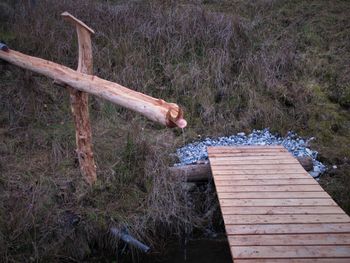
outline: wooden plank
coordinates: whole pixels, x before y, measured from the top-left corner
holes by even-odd
[[[268,246],[279,246],[286,245],[284,246],[295,245],[350,245],[350,234],[336,233],[330,234],[290,234],[262,235],[231,235],[227,237],[231,246],[261,246],[259,245]]]
[[[309,262],[314,262],[318,258],[328,257],[328,262],[336,262],[333,258],[350,257],[350,218],[303,168],[295,158],[283,148],[271,147],[237,148],[208,148],[210,164],[224,220],[232,255],[235,262],[249,260],[256,262],[260,259],[269,259],[265,262],[272,262],[280,260],[292,260],[290,262],[302,262],[309,259]]]
[[[256,164],[250,165],[222,165],[211,164],[212,169],[213,171],[232,170],[282,170],[291,169],[294,171],[301,171],[301,172],[305,171],[301,166],[300,164],[268,164],[264,165],[262,164],[254,165]]]
[[[288,152],[247,152],[227,153],[221,153],[217,152],[219,153],[209,153],[210,155],[210,159],[218,159],[224,157],[238,157],[236,158],[242,157],[240,158],[247,157],[252,157],[257,158],[270,156],[271,157],[292,157],[294,158],[292,154]]]
[[[310,178],[294,179],[277,179],[273,180],[265,179],[243,179],[239,180],[235,179],[227,180],[219,180],[215,182],[215,185],[220,186],[226,186],[253,185],[286,185],[290,184],[297,185],[301,184],[302,185],[311,185],[318,184],[318,182],[311,177]]]
[[[241,192],[262,192],[266,191],[269,192],[278,191],[276,192],[285,191],[299,191],[297,192],[304,191],[320,191],[323,189],[318,185],[276,185],[272,186],[268,185],[269,186],[216,186],[216,190],[223,193],[226,192],[226,193]]]
[[[299,179],[312,178],[312,176],[308,174],[301,173],[297,174],[284,174],[286,175],[278,174],[256,174],[251,175],[247,174],[247,175],[227,174],[220,174],[220,175],[216,173],[215,178],[215,182],[222,180],[232,180],[230,179],[238,180],[242,180],[261,179],[282,179],[280,178],[287,179]]]
[[[244,224],[234,225],[226,224],[225,228],[228,235],[237,235],[244,234],[248,235],[253,234],[289,234],[312,233],[350,233],[350,223],[314,223],[308,224],[304,223],[294,224],[260,224],[250,225],[242,223]]]
[[[308,223],[350,223],[350,218],[345,214],[335,214],[327,215],[329,214],[313,215],[254,215],[227,215],[223,214],[225,224],[240,224],[238,225],[245,224],[285,224]]]
[[[240,206],[229,206],[225,207],[221,207],[222,214],[227,215],[242,215],[246,214],[253,215],[267,215],[290,214],[344,214],[344,211],[340,207],[336,206],[313,206],[315,207],[303,206],[294,207],[274,206],[242,207]]]
[[[277,156],[281,154],[292,156],[293,154],[287,151],[288,150],[278,149],[270,150],[272,149],[256,149],[246,150],[240,149],[242,150],[230,151],[222,151],[212,152],[208,151],[208,155],[209,153],[211,157],[216,158],[220,157],[233,155],[237,156],[241,155],[248,156],[260,156],[273,155]]]
[[[289,153],[281,153],[277,154],[257,155],[249,155],[241,156],[241,154],[235,154],[227,155],[229,154],[224,154],[220,156],[216,155],[216,157],[212,157],[210,154],[210,161],[215,162],[223,162],[223,163],[227,162],[231,163],[232,162],[237,162],[241,161],[244,162],[257,161],[264,162],[262,161],[271,162],[291,162],[298,161],[298,159]]]
[[[221,170],[216,169],[212,169],[212,172],[219,175],[239,175],[254,174],[258,175],[269,174],[286,174],[284,175],[291,174],[303,174],[308,175],[308,173],[302,168],[301,168],[296,171],[297,170],[285,169],[282,170],[265,169],[244,170],[225,170],[219,169]]]
[[[330,259],[322,258],[306,258],[290,259],[292,258],[286,259],[267,258],[263,259],[236,259],[235,258],[234,263],[349,263],[350,261],[350,257],[348,258],[334,258]]]
[[[227,150],[244,149],[261,149],[259,148],[268,149],[286,149],[283,145],[277,144],[273,144],[275,145],[244,145],[226,146],[214,146],[209,148],[210,151],[223,150]]]
[[[230,206],[333,206],[331,205],[337,206],[337,204],[330,198],[328,199],[220,199],[219,202],[221,207]]]
[[[234,154],[234,155],[225,155],[214,157],[210,156],[210,160],[214,161],[215,162],[223,162],[230,161],[237,162],[241,161],[245,162],[252,161],[290,161],[297,160],[296,157],[295,157],[288,153],[287,154],[283,153],[276,155],[259,155],[261,156],[254,155],[242,156]]]
[[[241,166],[249,165],[269,165],[284,164],[288,165],[289,164],[300,164],[297,159],[286,158],[284,159],[278,158],[280,159],[254,159],[236,160],[232,160],[232,158],[229,158],[229,160],[225,160],[224,158],[220,158],[216,159],[211,159],[210,164],[215,166],[234,165],[243,165]]]
[[[220,152],[230,151],[232,152],[244,150],[246,151],[257,150],[287,150],[284,146],[280,145],[267,145],[269,146],[263,145],[238,145],[236,146],[226,146],[208,147],[208,151],[211,153]]]
[[[300,199],[315,198],[319,199],[322,198],[330,198],[330,197],[327,193],[323,191],[318,191],[320,192],[245,192],[223,193],[218,193],[220,199],[242,198],[247,198],[251,199],[256,198],[260,199],[281,198],[291,198],[295,199],[300,198]]]
[[[235,147],[227,146],[229,147],[222,146],[220,147],[208,147],[208,153],[211,154],[233,153],[252,152],[256,153],[267,152],[288,152],[288,150],[286,148],[282,147],[272,147],[274,146],[266,147],[256,147],[252,146],[246,147]]]
[[[231,249],[234,258],[313,258],[318,257],[322,258],[345,257],[350,257],[350,245],[344,245],[342,246],[232,246]]]

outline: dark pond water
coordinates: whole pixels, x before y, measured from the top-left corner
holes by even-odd
[[[212,239],[200,239],[192,240],[188,241],[186,248],[179,242],[174,242],[170,244],[165,255],[163,255],[146,259],[141,259],[140,262],[144,262],[151,263],[149,262],[170,263],[232,263],[232,260],[229,247],[228,242],[225,238],[220,238],[216,239],[210,238]]]

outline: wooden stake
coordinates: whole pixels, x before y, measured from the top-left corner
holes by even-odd
[[[70,98],[71,108],[75,125],[76,139],[76,143],[77,147],[76,151],[79,162],[81,172],[85,180],[91,185],[97,180],[96,167],[93,154],[92,139],[92,134],[89,116],[88,101],[88,94],[84,92],[75,89],[69,86],[67,86],[70,93]],[[91,38],[91,34],[95,32],[85,24],[67,12],[61,14],[64,18],[64,19],[73,24],[76,28],[78,37],[79,55],[77,71],[83,73],[91,75],[93,74],[93,62]]]

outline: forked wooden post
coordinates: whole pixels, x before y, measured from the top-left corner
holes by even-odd
[[[68,86],[67,87],[70,93],[70,103],[75,125],[76,139],[76,143],[77,147],[76,151],[79,162],[81,172],[86,181],[91,185],[96,181],[96,167],[93,154],[92,139],[92,134],[89,116],[88,101],[88,94]],[[93,74],[93,62],[91,38],[91,34],[95,32],[84,23],[67,12],[62,13],[63,18],[75,26],[77,31],[79,52],[78,66],[77,71],[83,73],[91,75]]]
[[[182,128],[186,127],[187,123],[183,116],[183,111],[176,103],[169,103],[161,99],[155,98],[122,86],[116,83],[94,76],[92,70],[92,61],[91,36],[94,31],[86,25],[65,11],[62,16],[77,27],[79,46],[79,60],[78,69],[74,70],[62,65],[36,57],[30,56],[11,49],[4,44],[0,42],[0,58],[19,67],[41,74],[52,79],[61,86],[69,87],[71,96],[71,103],[76,129],[77,151],[81,170],[84,177],[88,183],[93,184],[96,180],[96,169],[93,156],[91,130],[88,111],[88,98],[87,94],[91,94],[112,102],[118,105],[139,113],[153,121],[169,127],[177,127]]]

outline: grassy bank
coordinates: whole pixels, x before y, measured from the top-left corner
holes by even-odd
[[[325,163],[338,166],[322,177],[321,183],[337,202],[349,213],[350,121],[350,69],[348,63],[350,59],[349,36],[350,4],[346,1],[198,1],[181,3],[158,1],[113,2],[97,1],[60,1],[44,0],[32,7],[4,0],[0,5],[0,36],[11,48],[75,68],[77,64],[77,42],[74,29],[60,18],[60,13],[68,11],[83,20],[97,32],[93,38],[94,68],[96,75],[153,96],[178,103],[185,109],[185,117],[189,124],[184,136],[177,130],[167,130],[131,112],[95,98],[90,99],[95,153],[98,166],[98,182],[91,190],[81,179],[75,157],[74,127],[71,118],[67,91],[52,84],[50,80],[1,62],[0,87],[0,153],[0,256],[6,262],[32,262],[85,260],[116,252],[116,240],[107,232],[110,226],[127,226],[132,234],[153,246],[155,251],[160,250],[163,242],[170,234],[179,234],[188,228],[199,227],[211,220],[216,207],[212,197],[199,207],[184,201],[190,199],[179,180],[170,179],[165,168],[176,161],[172,154],[177,147],[200,136],[215,136],[267,127],[282,134],[291,129],[303,135],[317,137],[312,146],[320,151],[320,157]]]

